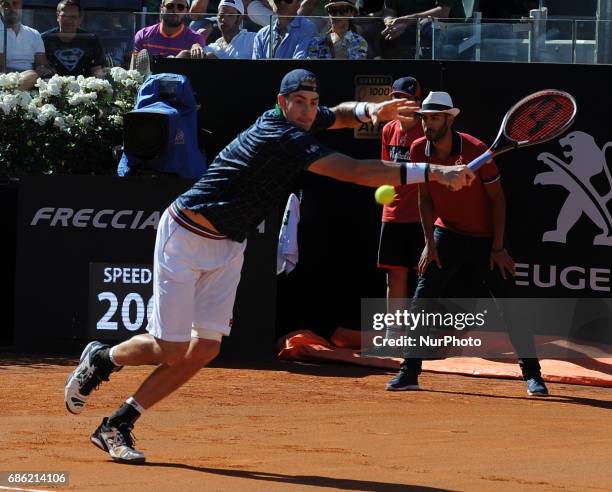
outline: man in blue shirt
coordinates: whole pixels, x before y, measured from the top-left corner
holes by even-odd
[[[239,281],[247,235],[289,194],[300,174],[306,170],[340,180],[368,186],[437,181],[455,190],[470,185],[475,176],[466,166],[407,165],[374,160],[357,160],[329,149],[318,142],[313,133],[326,129],[355,128],[365,122],[378,122],[416,111],[419,107],[400,99],[380,103],[346,102],[333,108],[319,107],[319,83],[313,72],[297,69],[288,73],[282,80],[275,109],[267,111],[250,127],[241,133],[220,152],[202,178],[176,200],[163,214],[158,226],[154,257],[154,295],[153,310],[146,335],[139,335],[113,347],[94,341],[87,345],[76,368],[68,377],[65,387],[65,404],[70,413],[80,413],[90,392],[124,365],[160,364],[134,394],[109,417],[105,417],[90,439],[94,445],[109,453],[115,461],[134,464],[145,462],[144,455],[133,447],[131,433],[135,422],[144,411],[180,387],[218,355],[222,337],[229,335],[235,294]]]
[[[259,30],[255,38],[253,48],[253,59],[273,58],[282,59],[306,59],[308,45],[311,39],[318,35],[318,29],[311,21],[304,17],[296,16],[300,5],[300,0],[274,0],[273,9],[275,16],[272,26],[268,25]]]

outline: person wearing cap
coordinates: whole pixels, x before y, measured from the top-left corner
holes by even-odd
[[[185,0],[162,0],[160,7],[160,22],[154,25],[143,28],[136,33],[134,40],[134,47],[130,67],[141,70],[144,74],[148,74],[148,64],[150,56],[172,57],[201,57],[201,52],[206,43],[203,37],[185,25],[184,20],[189,11],[189,3]]]
[[[378,255],[378,267],[386,271],[387,289],[387,312],[394,312],[398,309],[402,310],[406,308],[406,300],[414,289],[409,287],[409,277],[411,272],[415,273],[424,245],[424,241],[418,207],[418,186],[415,184],[395,186],[396,195],[393,202],[383,206]],[[382,130],[382,149],[381,158],[386,161],[401,162],[411,162],[410,147],[413,142],[424,135],[421,125],[415,114],[401,116],[387,123]],[[418,105],[421,97],[421,86],[415,78],[409,76],[396,79],[392,86],[391,98],[404,99]]]
[[[513,298],[515,264],[505,248],[504,239],[506,216],[506,202],[497,166],[492,159],[477,171],[473,184],[454,193],[438,183],[426,182],[419,185],[419,210],[425,238],[425,245],[418,266],[419,279],[410,309],[416,312],[431,311],[433,307],[429,300],[442,298],[444,290],[459,273],[471,272],[481,284],[485,285],[494,298]],[[487,147],[483,142],[468,134],[455,131],[452,126],[460,110],[454,106],[450,95],[445,92],[430,92],[418,112],[425,136],[412,143],[409,156],[415,161],[447,166],[468,163],[486,151]],[[519,357],[519,364],[530,395],[545,396],[549,393],[541,377],[539,361],[536,357],[533,336],[511,321],[512,311],[506,310],[505,315],[509,336]],[[422,359],[408,351],[397,375],[387,384],[387,390],[398,391],[419,389],[418,382]]]
[[[254,43],[252,57],[254,59],[265,59],[269,58],[284,59],[302,59],[306,58],[308,45],[311,39],[318,35],[318,29],[309,19],[297,15],[300,5],[300,0],[274,0],[273,6],[274,18],[272,25],[268,24],[257,32]]]
[[[336,152],[320,143],[313,134],[326,129],[355,128],[366,122],[376,123],[396,118],[399,113],[418,109],[402,100],[395,100],[379,103],[347,102],[330,109],[319,105],[320,85],[314,73],[298,68],[286,74],[282,80],[274,109],[266,111],[248,128],[242,132],[219,153],[200,180],[184,193],[163,213],[158,225],[154,257],[153,309],[147,328],[148,334],[138,335],[114,347],[92,341],[85,349],[75,370],[69,375],[65,387],[65,404],[71,413],[81,413],[91,390],[124,365],[160,364],[133,394],[109,418],[105,417],[91,439],[96,446],[108,452],[114,460],[126,463],[143,463],[144,455],[134,447],[131,435],[135,422],[143,412],[180,387],[218,355],[222,337],[230,334],[232,313],[247,237],[286,198],[300,176],[306,170],[336,179],[374,187],[387,183],[402,184],[425,181],[440,182],[458,189],[471,183],[474,174],[463,166],[399,166],[379,160],[357,160]]]
[[[307,57],[317,59],[363,59],[367,57],[368,51],[368,45],[366,40],[352,29],[350,18],[357,16],[358,12],[355,6],[355,0],[335,0],[326,4],[325,7],[330,17],[330,27],[328,31],[325,35],[316,37],[310,41],[308,48]]]
[[[385,43],[384,58],[406,58],[411,59],[420,54],[416,52],[417,22],[421,22],[421,45],[431,45],[431,18],[452,18],[465,19],[465,13],[462,0],[385,0],[383,11],[385,27],[381,33]]]
[[[242,24],[244,15],[244,6],[242,0],[220,0],[218,7],[217,23],[221,32],[221,37],[214,42],[205,47],[204,52],[208,58],[234,59],[251,59],[254,39],[256,34],[247,30],[242,28]]]

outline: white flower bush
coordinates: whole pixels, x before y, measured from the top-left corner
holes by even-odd
[[[3,137],[0,141],[0,173],[14,175],[26,172],[115,174],[116,166],[112,156],[112,148],[122,143],[122,135],[124,115],[134,107],[137,92],[144,79],[137,71],[114,67],[108,71],[108,78],[61,76],[54,76],[47,80],[39,79],[32,93],[19,90],[19,73],[0,74],[0,133]]]

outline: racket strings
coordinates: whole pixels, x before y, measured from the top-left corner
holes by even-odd
[[[569,98],[559,94],[546,94],[529,100],[515,109],[508,119],[506,133],[511,139],[521,142],[527,141],[533,143],[551,138],[560,132],[572,119],[575,113],[574,102]]]

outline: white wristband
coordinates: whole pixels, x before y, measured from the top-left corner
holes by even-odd
[[[365,123],[371,122],[371,117],[367,113],[367,102],[360,102],[355,105],[353,112],[355,116],[358,121]]]
[[[407,167],[406,172],[406,184],[413,184],[422,183],[426,182],[427,163],[415,163]]]

